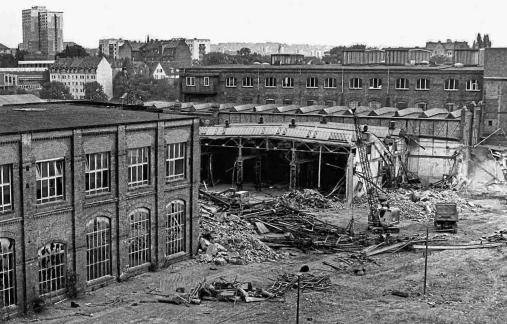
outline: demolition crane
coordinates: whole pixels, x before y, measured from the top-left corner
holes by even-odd
[[[399,232],[399,228],[395,227],[393,220],[399,219],[399,214],[400,212],[398,208],[390,208],[386,198],[378,193],[381,190],[378,185],[374,182],[370,166],[370,162],[368,158],[368,149],[371,153],[371,144],[367,125],[361,126],[357,115],[355,109],[352,109],[353,114],[356,140],[356,149],[358,153],[361,167],[361,172],[354,170],[354,174],[360,176],[364,181],[369,208],[368,221],[368,227],[372,232],[389,233],[395,233]]]

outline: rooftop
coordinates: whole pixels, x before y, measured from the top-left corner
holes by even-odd
[[[178,115],[160,114],[143,111],[125,110],[112,108],[104,105],[98,104],[78,102],[61,102],[57,103],[28,104],[4,106],[0,107],[0,134],[7,134],[29,132],[34,132],[106,126],[152,122],[160,120],[179,120],[192,119],[192,117]]]
[[[97,68],[103,57],[93,57],[83,57],[67,58],[63,58],[57,59],[52,68],[52,69],[65,68]]]
[[[484,71],[484,66],[475,66],[455,67],[450,65],[442,66],[409,65],[382,65],[378,64],[374,65],[344,65],[336,64],[314,65],[275,65],[263,64],[251,65],[229,64],[224,64],[222,65],[198,66],[185,69],[188,71],[203,71],[214,72],[217,70],[252,70],[256,71],[265,70],[305,70],[324,71],[335,70],[339,71],[344,70],[411,70],[438,71]]]

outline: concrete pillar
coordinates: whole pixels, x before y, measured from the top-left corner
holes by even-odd
[[[243,178],[243,164],[242,149],[242,147],[243,149],[241,137],[239,140],[238,151],[238,156],[236,160],[235,169],[235,181],[237,190],[242,190]]]
[[[347,208],[351,208],[354,195],[354,191],[353,184],[354,186],[353,175],[353,171],[355,155],[352,151],[349,154],[347,162],[346,173],[346,206]]]
[[[296,153],[297,153],[295,149],[294,142],[292,142],[291,155],[291,160],[289,164],[289,169],[290,167],[289,174],[289,189],[294,190],[292,189],[296,189],[297,185],[297,158]]]

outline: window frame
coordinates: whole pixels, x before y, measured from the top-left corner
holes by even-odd
[[[151,152],[149,145],[144,147],[127,149],[127,186],[130,188],[136,188],[148,185],[151,183],[150,170],[151,165],[150,160],[150,150]],[[134,160],[134,156],[129,155],[135,151],[137,152],[135,162]],[[136,179],[134,181],[134,170],[135,168]],[[139,176],[141,173],[141,177]]]
[[[129,250],[128,254],[129,258],[129,268],[145,265],[151,262],[151,232],[150,211],[145,208],[139,208],[129,213],[128,217],[129,221]],[[135,216],[142,216],[143,217],[137,217]]]
[[[466,91],[472,92],[476,92],[481,91],[479,85],[479,80],[475,79],[468,79],[466,83]]]
[[[38,205],[65,200],[65,158],[61,157],[63,158],[58,158],[36,161],[36,204]],[[47,194],[49,195],[43,197],[43,182],[47,182]],[[55,194],[53,195],[50,194],[51,190],[50,186],[51,184],[51,180],[54,180]],[[48,175],[44,177],[42,163],[47,164],[47,169]],[[50,174],[49,167],[54,162],[54,168],[53,172],[55,173],[52,177]],[[61,185],[61,194],[58,194],[58,179],[61,179],[60,183]],[[58,165],[59,161],[61,164],[61,170],[59,175],[57,175]],[[40,198],[39,193],[38,188],[40,188]]]
[[[17,302],[17,298],[16,257],[16,244],[15,240],[7,237],[0,237],[0,257],[3,261],[3,265],[0,269],[0,276],[9,279],[2,282],[4,282],[3,286],[0,290],[0,294],[4,297],[1,299],[0,310],[3,310],[15,306]],[[3,244],[8,243],[7,247]],[[6,296],[8,297],[6,302]]]
[[[265,104],[275,104],[276,100],[273,98],[265,98]]]
[[[290,77],[285,77],[283,78],[282,79],[282,88],[289,89],[294,88],[294,78]]]
[[[210,86],[210,81],[209,77],[203,77],[203,86],[208,87]]]
[[[423,101],[419,102],[417,102],[415,106],[417,107],[415,108],[420,108],[424,110],[425,112],[428,108],[428,103]],[[422,106],[424,107],[421,107]]]
[[[362,79],[360,78],[351,78],[349,81],[349,89],[354,90],[359,90],[363,89]]]
[[[324,79],[324,88],[327,89],[332,89],[337,88],[337,83],[336,78],[329,77]]]
[[[172,200],[166,207],[164,226],[165,237],[164,252],[165,257],[168,258],[178,254],[186,252],[186,203],[182,200]]]
[[[238,87],[237,86],[237,79],[233,76],[229,76],[231,77],[227,77],[225,81],[225,87],[230,88]],[[232,85],[231,83],[232,80]]]
[[[12,189],[13,181],[13,164],[2,164],[0,167],[0,213],[8,212],[13,210],[13,193]],[[9,201],[10,202],[6,203],[6,192],[8,197]],[[5,175],[7,174],[8,178],[6,183]],[[6,171],[3,169],[7,169]]]
[[[306,80],[306,88],[311,89],[317,89],[319,86],[318,82],[318,78],[313,76],[308,76]]]
[[[187,143],[185,142],[180,142],[176,143],[171,143],[166,145],[166,157],[165,161],[166,175],[166,182],[170,182],[175,181],[182,180],[186,178],[186,174],[187,148],[186,149]],[[183,169],[182,173],[176,173],[177,165],[181,160],[183,164],[182,169]],[[177,153],[180,155],[175,156],[176,152],[176,147],[178,147]],[[173,152],[173,157],[171,157],[171,152]],[[175,172],[173,174],[170,170]]]
[[[374,90],[381,90],[382,88],[382,79],[380,78],[370,78],[369,81],[369,89]]]
[[[410,88],[410,83],[408,78],[397,78],[395,84],[395,89],[398,90],[409,90]],[[400,83],[403,83],[404,87],[399,87]]]
[[[88,282],[111,276],[112,274],[112,263],[111,218],[104,216],[97,216],[88,222],[85,227],[86,233],[86,280]],[[99,225],[106,223],[107,227],[102,227]],[[93,229],[90,231],[90,226]]]
[[[272,76],[270,76],[265,78],[265,87],[268,88],[276,88],[277,86],[277,78]]]
[[[453,78],[449,78],[444,81],[444,90],[447,91],[458,91],[459,89],[459,82],[458,80]],[[452,84],[452,88],[451,86]]]
[[[56,294],[66,290],[66,263],[67,259],[66,252],[66,244],[59,242],[51,242],[39,248],[38,253],[39,295],[43,295]],[[41,252],[45,249],[49,250],[49,254],[43,256]],[[53,244],[56,249],[50,249]],[[47,266],[43,266],[44,261]],[[61,247],[58,249],[55,247],[57,246]],[[60,262],[55,262],[56,259]]]
[[[92,196],[97,195],[103,193],[111,192],[111,155],[109,151],[104,152],[100,152],[85,154],[85,192],[86,196]],[[94,159],[94,163],[95,169],[91,169],[90,166],[91,166],[90,159],[93,155]],[[94,176],[94,188],[91,188],[91,177],[92,173]],[[100,161],[101,167],[97,168],[98,166],[96,157],[100,157]],[[98,175],[100,175],[100,188],[98,185],[99,181]],[[104,180],[107,180],[107,186],[104,186]],[[104,160],[107,165],[104,168]]]
[[[426,91],[430,90],[430,80],[426,78],[419,78],[418,80],[417,78],[415,90],[420,91]],[[422,83],[422,81],[424,81],[424,86],[426,87],[421,87]]]
[[[242,87],[245,88],[253,88],[253,78],[251,76],[247,76],[242,79]],[[249,82],[246,81],[248,80]]]

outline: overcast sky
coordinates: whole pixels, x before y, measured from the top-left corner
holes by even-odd
[[[21,11],[34,5],[44,5],[51,10],[64,12],[64,41],[74,41],[86,47],[98,47],[99,38],[118,37],[141,40],[148,34],[153,38],[192,37],[211,39],[211,43],[240,41],[255,42],[273,41],[277,42],[340,45],[350,45],[354,43],[365,43],[371,46],[423,46],[426,40],[450,39],[473,41],[477,32],[489,33],[494,47],[507,46],[507,2],[500,0],[423,0],[419,1],[399,0],[253,0],[246,1],[236,0],[135,0],[0,0],[0,43],[13,47],[22,42]]]

